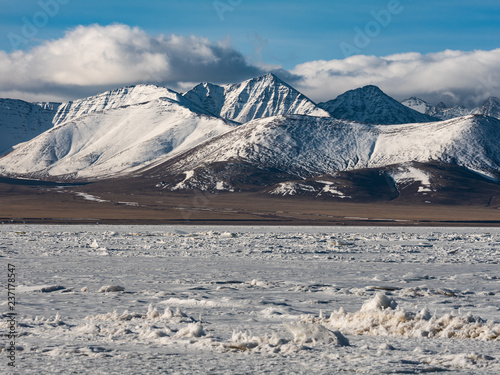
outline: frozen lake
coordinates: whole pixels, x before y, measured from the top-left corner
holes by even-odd
[[[0,230],[1,285],[7,285],[9,263],[15,267],[15,370],[9,366],[9,341],[2,337],[0,373],[35,374],[194,374],[305,373],[309,374],[356,373],[413,373],[500,374],[500,228],[255,227],[137,226],[67,226],[1,225]],[[11,330],[8,299],[5,293],[0,301],[2,317],[0,328],[2,336]]]

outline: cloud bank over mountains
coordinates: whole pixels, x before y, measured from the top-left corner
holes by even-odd
[[[152,36],[138,28],[120,24],[107,26],[94,25],[88,26],[80,26],[70,31],[61,39],[48,41],[28,51],[16,51],[10,54],[0,51],[0,95],[5,97],[16,93],[31,96],[51,95],[55,98],[64,98],[68,96],[84,97],[107,89],[135,83],[152,83],[174,86],[179,82],[190,82],[231,80],[236,81],[242,78],[249,78],[263,73],[260,69],[247,63],[243,55],[232,48],[228,41],[212,42],[205,38],[193,36],[164,35]]]
[[[406,53],[382,57],[359,55],[340,60],[306,62],[295,67],[291,71],[297,78],[295,84],[312,98],[332,97],[351,89],[369,84],[379,86],[383,91],[400,100],[412,96],[420,97],[432,103],[443,101],[450,105],[460,104],[470,107],[478,106],[490,96],[500,96],[500,48],[490,51],[474,51],[470,52],[446,50],[442,52],[426,54],[414,53]]]
[[[239,81],[265,73],[264,68],[250,63],[246,57],[232,46],[229,39],[215,42],[199,36],[151,35],[139,28],[120,24],[106,26],[94,25],[78,27],[67,32],[63,38],[47,41],[29,50],[9,53],[0,50],[0,97],[20,98],[26,100],[68,100],[92,95],[105,90],[135,83],[153,83],[184,91],[200,82],[224,83]],[[280,70],[275,72],[317,102],[329,100],[350,89],[370,84],[378,86],[388,94],[402,100],[409,96],[417,96],[431,103],[443,101],[449,105],[461,104],[470,107],[476,106],[489,96],[500,96],[500,48],[489,51],[446,51],[428,54],[406,53],[382,57],[358,55],[339,60],[305,62],[289,70]]]

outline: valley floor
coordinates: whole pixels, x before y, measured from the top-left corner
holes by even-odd
[[[217,226],[42,225],[0,225],[1,279],[6,284],[9,267],[14,269],[16,327],[15,356],[16,374],[314,374],[351,373],[374,374],[419,373],[490,374],[500,373],[500,276],[499,272],[500,228],[464,228]],[[6,333],[10,330],[8,302],[4,293],[0,313],[1,353],[0,372],[9,374]]]
[[[162,191],[158,189],[130,189],[126,186],[94,185],[19,185],[0,181],[0,223],[14,223],[89,224],[93,223],[110,224],[197,224],[288,225],[351,225],[466,226],[500,226],[500,197],[493,197],[483,204],[445,205],[430,200],[426,203],[402,199],[374,202],[351,202],[347,199],[333,199],[306,197],[280,197],[259,193],[223,193],[215,194],[204,192],[186,193]]]

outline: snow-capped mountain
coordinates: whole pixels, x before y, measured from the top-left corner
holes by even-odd
[[[489,97],[483,104],[481,107],[477,108],[472,111],[473,114],[479,114],[496,118],[500,119],[500,98],[494,97]]]
[[[496,97],[490,97],[479,107],[470,109],[459,105],[448,109],[445,104],[441,102],[437,106],[433,106],[421,99],[415,97],[411,97],[400,102],[407,107],[428,115],[433,116],[442,120],[446,120],[454,118],[466,116],[472,114],[478,114],[492,117],[500,119],[500,99]]]
[[[90,114],[103,112],[111,109],[144,103],[161,98],[168,98],[177,101],[199,113],[208,114],[206,111],[185,99],[179,94],[169,89],[152,85],[136,85],[110,91],[90,97],[70,102],[62,103],[45,102],[33,103],[12,99],[0,99],[0,155],[12,150],[13,146],[30,140],[53,127]]]
[[[437,119],[407,107],[385,94],[376,86],[370,85],[357,89],[348,91],[334,99],[323,103],[319,103],[319,106],[329,112],[332,117],[354,121],[358,121],[373,124],[400,124],[437,121]]]
[[[480,112],[475,112],[472,110],[459,105],[451,108],[449,108],[441,101],[436,107],[430,104],[421,99],[414,97],[403,100],[401,103],[409,108],[413,109],[419,112],[432,116],[441,120],[447,120],[455,118],[467,116],[474,113],[481,114]]]
[[[153,86],[140,85],[133,87],[116,90],[61,106],[54,120],[55,126],[32,140],[16,147],[14,151],[0,159],[0,172],[7,175],[28,176],[40,178],[58,177],[73,178],[91,178],[108,177],[123,173],[129,173],[135,169],[194,146],[203,141],[232,129],[233,125],[222,119],[203,114],[203,110],[173,91]]]
[[[452,108],[448,108],[440,110],[436,112],[435,116],[442,119],[448,119],[465,116],[472,114],[477,114],[496,118],[500,120],[500,99],[496,97],[490,97],[479,107],[470,109],[459,105]]]
[[[473,113],[473,110],[464,107],[460,105],[454,107],[450,108],[446,108],[439,110],[438,109],[434,115],[434,116],[440,119],[445,120],[456,118],[460,117],[467,116]]]
[[[415,97],[411,97],[402,101],[401,104],[420,113],[425,114],[432,116],[436,113],[436,107],[419,98]]]
[[[1,131],[0,142],[0,155],[4,154],[12,150],[13,146],[23,142],[26,142],[52,127],[52,120],[60,103],[31,103],[20,100],[10,99],[0,99],[0,127]]]
[[[236,128],[225,134],[210,140],[150,171],[152,175],[161,178],[162,174],[179,176],[174,185],[178,188],[190,188],[231,190],[235,181],[240,184],[250,183],[248,178],[258,170],[281,174],[280,180],[309,178],[342,171],[369,168],[380,168],[388,165],[412,162],[426,162],[435,161],[457,165],[495,177],[500,177],[500,120],[482,116],[472,116],[440,122],[396,125],[370,125],[329,118],[292,115],[255,120]]]
[[[432,116],[441,120],[447,120],[460,117],[466,116],[472,114],[472,110],[466,108],[462,106],[457,106],[449,108],[441,101],[436,107],[419,98],[412,97],[402,101],[401,104],[407,107],[427,115]]]
[[[333,116],[272,74],[231,85],[200,84],[183,95],[169,89],[152,85],[141,85],[126,87],[67,103],[29,103],[12,100],[0,101],[1,128],[9,147],[21,140],[10,153],[0,158],[0,174],[5,176],[60,180],[94,180],[111,179],[111,190],[116,176],[127,185],[132,181],[140,186],[157,187],[173,191],[191,189],[230,191],[257,191],[280,196],[303,195],[341,199],[394,199],[404,189],[424,197],[437,194],[435,186],[452,186],[455,182],[462,185],[463,195],[480,185],[483,196],[494,196],[498,185],[494,180],[500,177],[500,120],[488,116],[498,115],[499,99],[491,98],[476,112],[481,114],[438,121],[429,115],[454,117],[472,111],[458,107],[449,109],[442,105],[434,107],[417,98],[409,98],[402,105],[373,85],[350,91],[323,105]],[[458,189],[452,188],[443,193],[446,201]],[[29,141],[18,134],[36,137]]]
[[[315,116],[329,117],[328,113],[320,108],[308,98],[281,80],[273,74],[269,74],[239,83],[219,86],[209,83],[202,83],[185,93],[184,97],[217,116],[240,123],[244,123],[259,118],[290,114],[301,114]]]
[[[453,117],[445,118],[440,115],[449,109],[444,102],[440,102],[437,106],[432,105],[425,101],[419,98],[415,97],[411,97],[404,100],[400,103],[405,106],[423,114],[429,115],[442,120],[451,118]],[[463,113],[454,117],[458,117],[465,116],[471,113]]]

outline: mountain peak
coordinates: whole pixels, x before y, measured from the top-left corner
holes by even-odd
[[[245,85],[252,82],[259,82],[278,83],[290,86],[280,79],[273,73],[270,72],[260,76],[253,77],[235,84],[230,83],[230,84],[217,85],[210,82],[203,82],[198,84],[188,91],[185,94],[196,89],[196,90],[200,90],[200,88],[211,89],[215,89],[219,87],[231,87],[237,85]]]
[[[380,93],[385,95],[385,94],[378,86],[374,85],[367,85],[360,88],[355,89],[354,91],[358,90],[371,92],[375,92]]]
[[[222,87],[229,87],[242,86],[255,85],[260,84],[270,86],[282,86],[287,87],[293,90],[299,92],[287,83],[282,80],[273,73],[269,72],[269,73],[240,82],[235,84],[229,84]],[[302,95],[304,94],[298,93]]]
[[[429,115],[430,116],[434,116],[438,110],[438,108],[417,97],[411,97],[402,101],[401,104],[420,113]]]
[[[334,99],[324,103],[320,103],[319,106],[329,112],[332,116],[337,118],[363,122],[374,124],[384,124],[382,125],[438,121],[437,119],[407,107],[384,93],[379,87],[373,85],[369,85],[363,87],[348,91]]]
[[[492,117],[499,118],[500,118],[500,99],[497,97],[489,97],[489,98],[485,100],[481,107],[476,109],[471,112],[475,114],[480,114]]]
[[[216,116],[221,116],[221,110],[224,104],[224,87],[214,84],[208,82],[204,82],[197,85],[187,92],[183,94],[183,97],[190,101],[194,103],[201,108],[205,109],[208,112]]]
[[[267,73],[260,76],[254,77],[242,82],[255,81],[261,81],[276,82],[285,83],[277,77],[274,73],[270,72]]]
[[[372,98],[368,95],[373,95],[382,96],[390,98],[390,97],[381,90],[378,86],[372,85],[368,85],[349,90],[342,94],[337,97],[337,99],[341,97],[346,97],[348,96],[353,97],[357,96],[363,98]]]
[[[262,76],[249,79],[240,83],[223,85],[221,86],[207,83],[195,86],[192,90],[186,92],[183,96],[210,112],[227,120],[243,123],[260,118],[286,114],[303,114],[315,116],[329,117],[328,113],[320,108],[312,101],[295,89],[281,80],[271,72]]]
[[[349,93],[350,94],[360,94],[358,95],[374,94],[390,98],[386,93],[381,90],[378,86],[374,85],[368,85],[351,90],[350,90],[343,94],[345,94]]]
[[[270,79],[274,80],[278,80],[281,81],[274,73],[270,72],[267,73],[259,77],[257,77],[257,79],[262,78]]]

